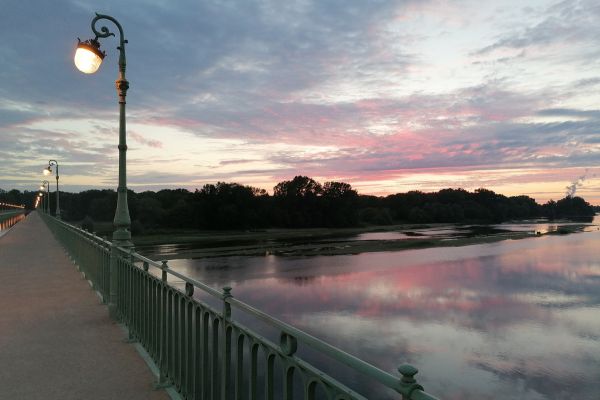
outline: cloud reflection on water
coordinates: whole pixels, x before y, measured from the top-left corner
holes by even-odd
[[[570,397],[593,399],[600,391],[600,272],[597,255],[600,232],[512,241],[456,248],[443,248],[329,257],[283,258],[273,256],[249,258],[237,257],[196,260],[171,260],[172,266],[183,272],[216,286],[232,285],[235,296],[342,348],[391,372],[402,362],[411,361],[422,371],[420,381],[429,391],[447,399],[491,398],[528,399],[560,399]]]

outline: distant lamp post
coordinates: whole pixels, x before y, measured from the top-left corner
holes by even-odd
[[[129,84],[125,77],[126,64],[125,45],[128,41],[124,39],[123,30],[119,22],[111,16],[96,13],[91,23],[91,28],[96,37],[82,42],[79,38],[74,60],[76,67],[83,73],[90,74],[97,71],[106,53],[100,50],[99,38],[105,38],[116,35],[103,25],[98,31],[95,24],[100,20],[112,21],[119,31],[119,58],[118,62],[119,74],[116,83],[117,92],[119,99],[119,150],[119,176],[117,194],[117,205],[114,220],[115,230],[112,237],[115,244],[121,247],[132,247],[130,230],[131,222],[128,208],[126,178],[126,116],[125,112],[126,94]]]
[[[42,186],[40,186],[40,190],[45,189],[46,193],[46,207],[43,211],[49,214],[50,212],[50,207],[49,200],[50,202],[49,193],[49,188],[50,184],[49,181],[45,180],[42,182]]]
[[[48,166],[47,168],[43,170],[44,175],[51,175],[52,173],[52,166],[56,166],[56,174],[55,172],[56,178],[56,217],[57,219],[61,219],[60,209],[59,198],[59,166],[57,161],[55,160],[49,160]]]
[[[42,207],[42,211],[46,212],[45,211],[45,208],[44,203],[45,205],[44,201],[47,200],[47,195],[46,197],[42,197],[42,201],[41,205]],[[45,191],[45,186],[43,185],[42,184],[39,188],[39,189],[42,193],[42,195]]]

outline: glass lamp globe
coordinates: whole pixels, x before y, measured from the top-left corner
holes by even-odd
[[[105,55],[99,48],[99,42],[93,39],[83,42],[79,41],[74,58],[74,62],[77,68],[82,72],[87,74],[91,74],[97,71]]]

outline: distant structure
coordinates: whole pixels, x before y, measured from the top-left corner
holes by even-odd
[[[567,197],[572,197],[576,194],[577,188],[582,186],[587,176],[588,170],[589,169],[586,169],[583,175],[579,177],[568,186],[565,188],[567,189],[566,194]]]

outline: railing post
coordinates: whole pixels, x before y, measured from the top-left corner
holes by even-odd
[[[139,299],[137,298],[138,294],[136,290],[137,281],[135,276],[129,268],[128,265],[127,271],[129,277],[128,281],[129,283],[126,289],[128,293],[125,293],[127,304],[128,321],[127,322],[128,335],[127,342],[132,343],[137,342],[137,339],[133,333],[133,330],[136,329],[137,314],[139,311],[136,306]],[[133,267],[134,261],[134,252],[133,248],[128,248],[128,261]]]
[[[168,278],[168,275],[167,270],[169,267],[167,263],[169,262],[165,260],[163,260],[161,265],[162,275],[161,277],[163,282],[167,282]]]
[[[221,394],[220,398],[224,400],[228,398],[228,394],[230,390],[229,385],[231,378],[231,332],[227,321],[230,321],[231,317],[231,305],[226,300],[233,297],[231,293],[232,288],[228,286],[222,288],[223,309],[222,313],[224,321],[221,326],[221,336],[219,352],[220,352],[220,374],[219,379],[221,384],[220,393]]]
[[[167,373],[168,366],[167,355],[167,328],[168,314],[170,311],[167,307],[167,286],[168,276],[167,269],[169,268],[166,260],[162,260],[161,270],[162,270],[159,306],[159,328],[158,336],[159,350],[159,360],[158,364],[159,373],[158,380],[154,386],[157,389],[171,387]],[[143,268],[147,271],[145,263]]]
[[[111,242],[110,262],[109,275],[109,300],[108,305],[109,311],[109,315],[112,319],[117,320],[119,319],[118,310],[118,253],[118,249],[114,242]]]
[[[223,316],[226,320],[231,318],[231,305],[225,300],[232,297],[233,297],[231,293],[232,288],[230,287],[223,287],[222,290],[223,290],[222,294],[223,304]]]
[[[411,400],[411,396],[413,391],[418,390],[423,390],[423,386],[419,385],[414,377],[418,373],[418,369],[408,364],[404,364],[400,366],[399,365],[398,370],[402,376],[400,380],[400,386],[404,389],[402,397],[403,400]]]

